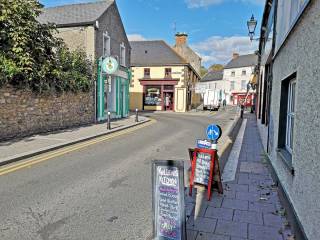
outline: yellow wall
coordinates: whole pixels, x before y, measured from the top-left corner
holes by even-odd
[[[58,30],[57,37],[58,37],[62,38],[70,50],[82,49],[86,52],[87,56],[90,60],[94,61],[95,55],[95,31],[93,26],[88,26],[86,27],[77,27],[59,28]]]
[[[165,68],[171,68],[172,70],[172,78],[180,80],[176,86],[176,87],[180,87],[183,85],[184,73],[184,66],[169,66],[153,67],[149,67],[145,66],[147,67],[133,67],[131,68],[132,72],[132,81],[130,85],[130,110],[134,110],[137,108],[142,111],[143,105],[143,86],[141,85],[139,80],[144,78],[144,68],[150,68],[150,78],[153,79],[162,79],[164,78]],[[161,110],[160,106],[155,107],[151,106],[147,106],[146,105],[145,110]]]
[[[130,110],[134,110],[137,108],[142,111],[143,105],[143,86],[141,85],[139,80],[144,79],[144,68],[150,68],[150,79],[164,79],[165,68],[172,68],[172,79],[179,79],[178,83],[175,87],[174,95],[175,103],[174,110],[177,112],[183,112],[187,111],[187,91],[185,81],[186,75],[189,81],[193,87],[198,80],[197,76],[189,67],[183,66],[170,66],[150,67],[147,66],[143,67],[132,67],[132,81],[130,85]],[[191,105],[198,105],[200,102],[200,95],[192,93]],[[144,108],[147,110],[161,110],[161,106],[155,107],[149,106]],[[188,71],[190,74],[184,72]]]

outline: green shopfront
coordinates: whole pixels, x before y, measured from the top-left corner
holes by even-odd
[[[110,75],[101,72],[101,63],[98,67],[98,72],[97,87],[97,100],[96,104],[97,108],[97,121],[106,121],[109,111],[111,115],[111,119],[129,117],[129,86],[131,75],[129,69],[121,67],[114,73]]]

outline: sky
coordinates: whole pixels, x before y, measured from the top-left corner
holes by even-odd
[[[256,33],[256,38],[259,33],[259,26],[261,22],[265,0],[116,0],[129,40],[165,40],[168,44],[173,45],[175,41],[174,33],[179,32],[184,32],[188,34],[188,43],[192,49],[196,51],[202,58],[202,62],[204,66],[208,67],[213,64],[224,64],[230,61],[233,52],[244,54],[253,53],[258,47],[258,42],[249,40],[246,23],[253,13],[258,22]],[[45,7],[84,2],[90,2],[90,0],[39,0]]]

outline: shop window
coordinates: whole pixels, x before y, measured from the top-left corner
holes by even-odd
[[[150,68],[144,68],[144,78],[150,78]]]
[[[172,70],[171,68],[165,68],[165,78],[171,78],[171,74]]]
[[[296,86],[296,73],[295,73],[287,79],[283,80],[281,84],[281,95],[280,104],[279,125],[278,148],[279,148],[281,155],[285,161],[290,166],[292,166],[292,157],[294,137],[294,130],[295,110],[296,102],[295,104]]]
[[[161,86],[146,86],[146,89],[144,103],[145,106],[161,106],[162,101],[161,96]]]

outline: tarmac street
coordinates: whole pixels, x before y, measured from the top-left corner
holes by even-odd
[[[107,240],[150,239],[152,230],[151,181],[151,161],[155,159],[164,160],[172,159],[189,161],[187,147],[194,147],[196,139],[204,138],[207,125],[213,123],[221,125],[223,130],[230,126],[236,115],[235,108],[226,111],[220,111],[215,114],[203,113],[178,114],[174,113],[151,113],[146,115],[157,120],[152,124],[124,134],[117,134],[104,140],[78,148],[71,146],[61,150],[60,154],[53,155],[50,152],[37,157],[45,160],[30,164],[24,164],[19,168],[13,167],[18,163],[0,168],[0,199],[0,239],[9,240],[60,240],[98,239]],[[11,171],[5,171],[10,167]]]

